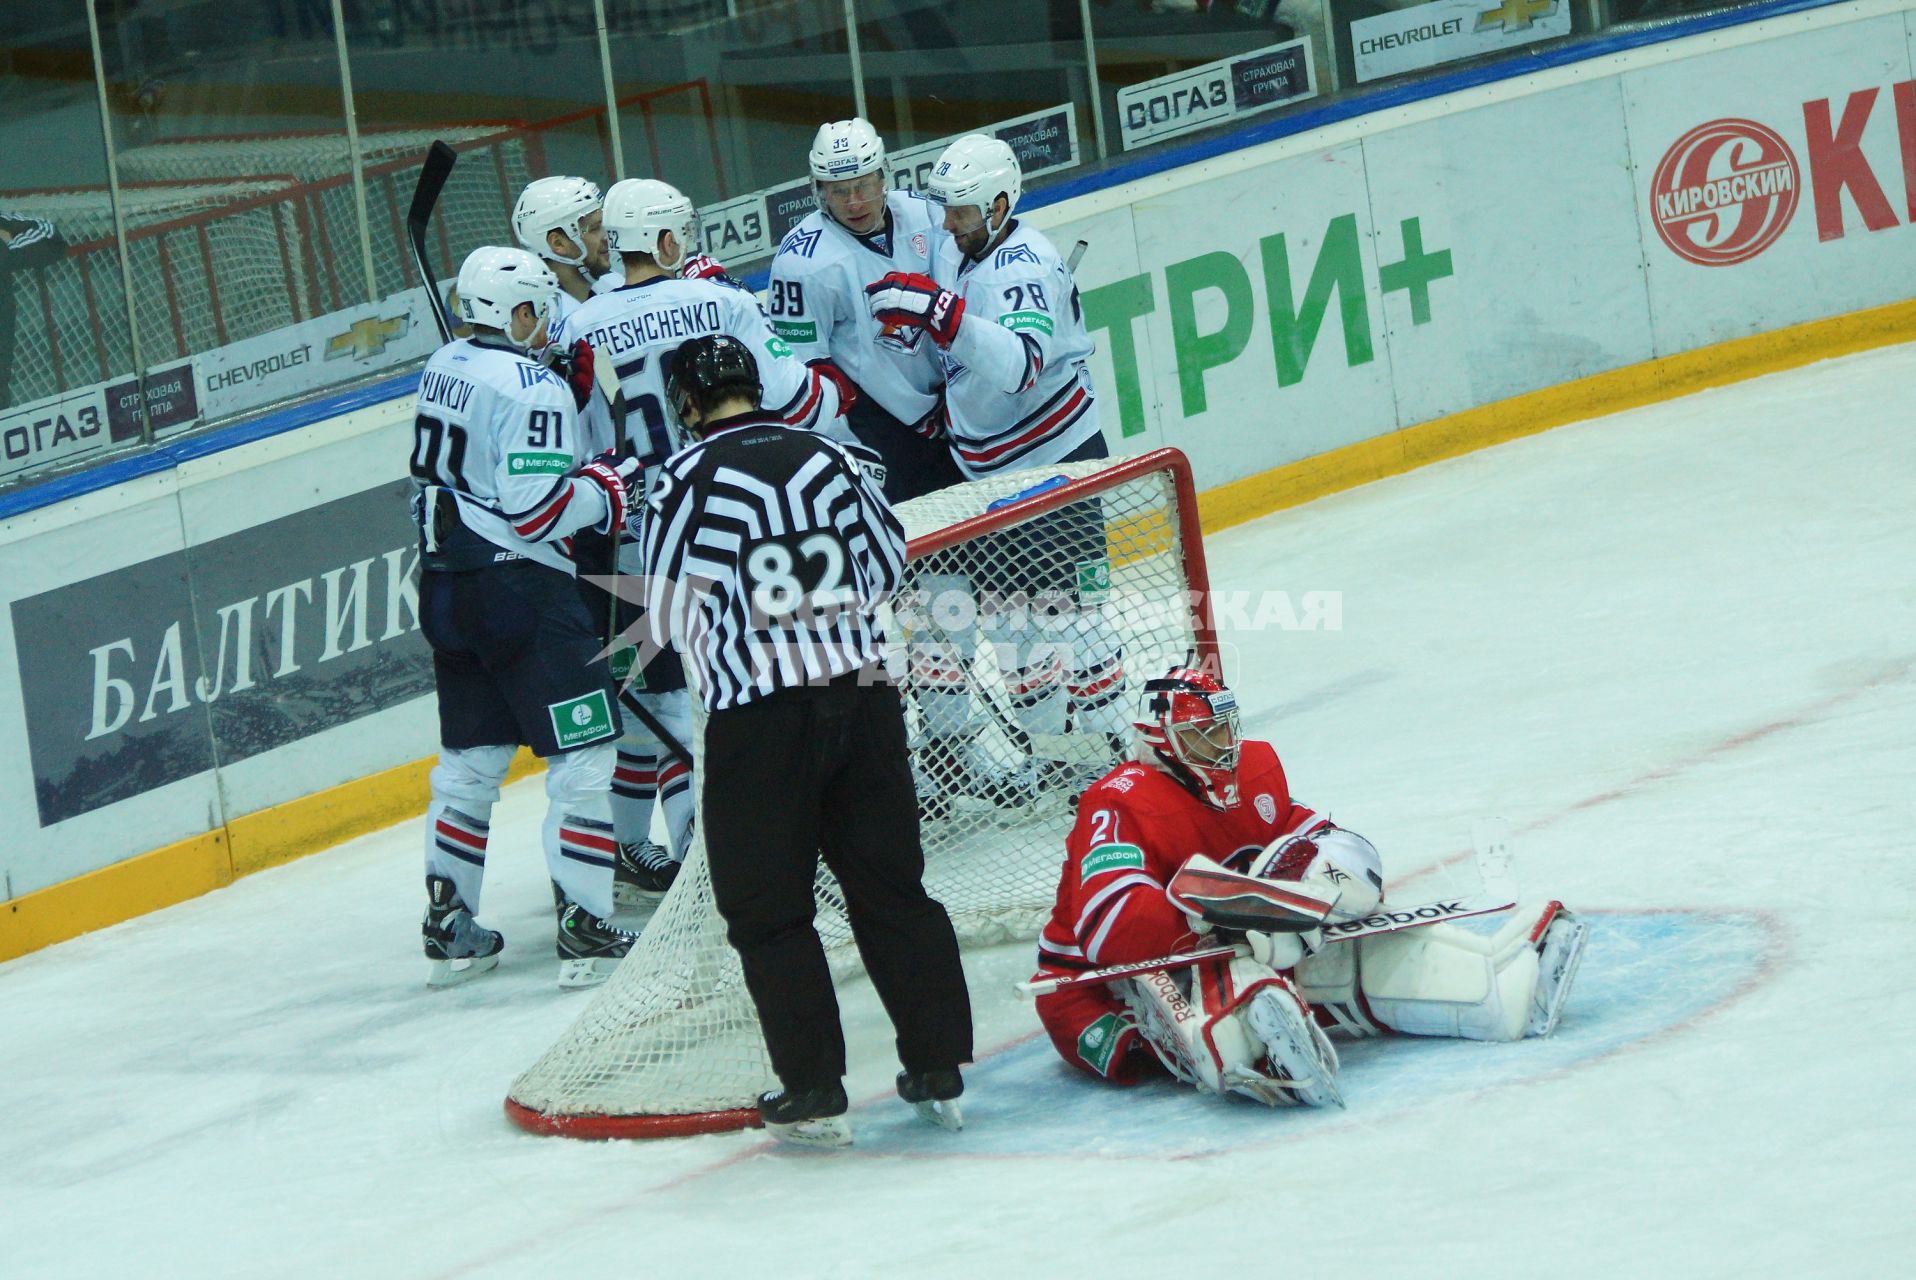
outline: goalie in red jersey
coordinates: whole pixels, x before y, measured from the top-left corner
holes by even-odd
[[[1137,760],[1114,769],[1088,790],[1079,803],[1053,911],[1039,942],[1039,978],[1054,978],[1237,942],[1239,955],[1039,996],[1036,1011],[1062,1058],[1076,1068],[1121,1085],[1167,1072],[1206,1091],[1237,1093],[1271,1105],[1342,1105],[1329,1029],[1360,1037],[1390,1032],[1509,1041],[1554,1030],[1586,939],[1587,925],[1556,903],[1519,908],[1490,936],[1438,923],[1327,946],[1311,918],[1337,923],[1363,919],[1378,909],[1385,888],[1380,858],[1371,843],[1296,802],[1272,745],[1241,737],[1235,696],[1210,673],[1183,665],[1145,685]]]

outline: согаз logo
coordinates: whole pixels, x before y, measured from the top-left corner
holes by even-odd
[[[1704,266],[1725,266],[1748,260],[1767,248],[1786,228],[1796,208],[1800,186],[1797,160],[1783,139],[1771,129],[1746,119],[1712,120],[1686,133],[1665,153],[1652,178],[1650,202],[1654,225],[1665,244],[1682,258]]]

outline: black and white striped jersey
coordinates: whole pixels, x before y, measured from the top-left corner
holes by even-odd
[[[784,690],[885,664],[885,638],[876,610],[898,587],[907,550],[903,527],[855,456],[869,451],[788,426],[763,410],[714,423],[706,438],[672,456],[661,469],[647,498],[641,529],[647,629],[654,644],[672,644],[691,661],[706,709],[717,712]]]

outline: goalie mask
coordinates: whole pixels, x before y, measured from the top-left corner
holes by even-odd
[[[1146,682],[1141,718],[1135,723],[1158,764],[1212,808],[1222,810],[1235,806],[1238,800],[1237,770],[1240,752],[1239,715],[1235,695],[1210,673],[1189,667],[1174,667],[1165,675]]]

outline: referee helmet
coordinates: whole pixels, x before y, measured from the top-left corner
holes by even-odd
[[[744,396],[757,407],[762,389],[757,363],[748,347],[733,336],[718,334],[687,339],[675,351],[666,380],[667,396],[682,425],[695,432],[700,428],[690,424],[690,410],[696,410],[700,420],[707,418],[721,401],[730,396]]]

